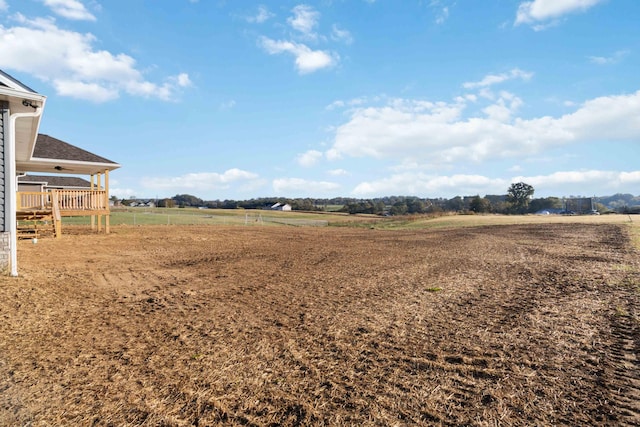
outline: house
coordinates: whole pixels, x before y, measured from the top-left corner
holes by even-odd
[[[272,210],[287,211],[291,211],[292,209],[291,205],[287,204],[282,204],[278,202],[279,203],[276,203],[269,208]]]
[[[563,200],[564,209],[563,213],[570,213],[582,215],[597,212],[595,208],[595,199],[590,197],[571,197]]]
[[[91,187],[90,182],[80,177],[73,177],[49,175],[18,175],[18,192],[46,192],[54,189],[61,190],[65,189],[82,190],[89,190]]]
[[[17,254],[18,220],[36,222],[41,219],[51,219],[55,227],[55,234],[60,235],[61,216],[91,216],[94,226],[96,217],[98,231],[102,230],[102,217],[105,223],[105,232],[109,232],[109,215],[108,186],[109,172],[120,167],[118,164],[53,137],[38,134],[41,119],[47,98],[0,70],[0,270],[8,270],[12,276],[17,275]],[[47,174],[90,175],[89,189],[65,189],[55,185],[51,179],[39,181],[40,191],[19,191],[19,176],[29,173]],[[32,182],[30,190],[34,187]]]

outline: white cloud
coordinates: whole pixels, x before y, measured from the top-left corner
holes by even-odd
[[[367,98],[360,97],[358,98],[354,98],[346,101],[342,100],[337,100],[333,102],[325,107],[326,110],[333,110],[338,108],[342,108],[347,106],[349,107],[353,107],[361,105],[367,102]],[[376,97],[376,101],[380,98]]]
[[[332,29],[331,38],[335,41],[341,41],[347,44],[352,44],[353,42],[353,38],[350,32],[347,30],[339,28],[335,23],[332,27]]]
[[[83,20],[94,21],[96,20],[95,16],[86,9],[83,3],[78,0],[43,0],[43,3],[48,7],[56,14],[65,18],[73,20]]]
[[[287,19],[287,21],[291,27],[303,34],[304,36],[315,39],[317,36],[314,32],[315,27],[317,26],[320,15],[313,7],[307,5],[301,4],[292,9],[293,16]]]
[[[59,28],[53,19],[38,18],[30,20],[17,13],[15,17],[19,25],[12,27],[0,27],[0,68],[16,70],[31,74],[43,81],[50,82],[61,95],[99,102],[115,99],[123,92],[133,95],[169,100],[173,99],[179,87],[185,87],[191,84],[188,74],[184,73],[168,78],[160,84],[147,81],[137,68],[135,59],[123,53],[115,54],[105,50],[96,50],[93,45],[97,42],[96,37],[89,33],[84,34]]]
[[[583,12],[599,3],[601,3],[605,0],[536,0],[523,2],[519,5],[516,17],[515,26],[523,23],[528,24],[557,19],[568,14],[582,11]],[[543,27],[539,27],[536,29],[543,29]]]
[[[172,78],[177,84],[178,86],[183,87],[188,87],[192,86],[192,83],[188,74],[186,73],[181,73],[173,78]]]
[[[109,191],[111,196],[115,196],[119,199],[128,199],[136,196],[136,191],[132,189],[128,188],[115,188],[111,187]]]
[[[236,104],[236,101],[234,100],[230,100],[220,104],[219,108],[222,110],[228,110],[234,108]]]
[[[71,80],[56,79],[53,82],[54,87],[59,95],[73,97],[78,97],[78,93],[83,95],[79,98],[88,99],[99,103],[113,100],[118,98],[118,90],[115,88],[110,88],[102,86],[96,83],[84,83],[79,81]]]
[[[564,189],[563,194],[556,194],[559,196],[573,194],[584,194],[582,195],[611,192],[626,191],[632,186],[637,186],[640,182],[640,171],[614,171],[592,170],[585,170],[583,171],[562,171],[553,173],[548,175],[528,176],[519,176],[512,179],[513,182],[522,181],[528,183],[536,188],[543,189]]]
[[[349,172],[343,169],[335,169],[331,170],[328,170],[327,173],[332,176],[345,176],[349,175]]]
[[[299,155],[297,159],[298,164],[304,167],[310,167],[314,165],[322,158],[323,154],[322,152],[315,150],[310,150],[306,152]]]
[[[585,171],[559,171],[548,175],[530,176],[514,176],[510,178],[493,178],[481,175],[472,175],[458,174],[449,176],[443,175],[432,175],[420,172],[410,172],[395,174],[387,178],[374,181],[359,183],[352,192],[356,197],[372,197],[391,194],[413,195],[427,197],[445,197],[495,194],[505,194],[509,185],[515,182],[525,182],[533,186],[540,197],[549,196],[566,196],[572,194],[602,194],[620,192],[627,192],[631,188],[640,184],[640,171],[611,171],[587,170]]]
[[[486,114],[488,119],[504,123],[509,122],[512,116],[523,103],[520,98],[506,91],[501,91],[497,100],[492,104],[481,110]]]
[[[434,10],[435,16],[435,24],[439,25],[443,24],[448,18],[450,14],[451,7],[455,6],[455,3],[450,0],[430,0],[429,7]]]
[[[314,195],[324,195],[338,190],[341,188],[339,184],[331,182],[321,181],[313,181],[297,178],[282,178],[273,180],[272,186],[276,194],[294,194],[307,196]]]
[[[462,161],[480,162],[489,159],[512,158],[523,158],[541,152],[547,148],[593,141],[628,141],[636,139],[640,132],[640,91],[631,94],[599,97],[583,103],[574,112],[558,117],[545,116],[527,119],[512,116],[522,102],[519,98],[507,93],[500,93],[500,101],[484,109],[483,115],[464,117],[466,102],[459,99],[452,103],[418,101],[412,100],[393,100],[380,107],[364,107],[353,110],[347,122],[336,129],[333,144],[325,153],[329,160],[351,157],[369,157],[379,159],[391,159],[399,162],[418,161],[440,166]]]
[[[337,108],[341,108],[345,106],[345,102],[341,100],[337,100],[333,102],[325,107],[326,110],[333,110]]]
[[[266,6],[260,5],[256,14],[252,16],[246,18],[247,22],[254,23],[263,23],[274,16],[276,16],[274,14],[270,12]]]
[[[510,80],[517,79],[521,79],[525,81],[530,80],[533,75],[533,73],[514,68],[508,72],[499,74],[490,74],[485,76],[482,80],[475,82],[466,82],[462,84],[465,89],[484,88],[489,87]]]
[[[313,50],[303,44],[286,41],[277,41],[262,36],[259,40],[259,44],[270,54],[291,53],[295,58],[295,64],[300,74],[305,74],[314,72],[321,69],[331,67],[336,63],[338,59],[336,55],[320,50]]]
[[[0,12],[8,10],[8,3],[7,5],[6,0],[0,0]]]
[[[229,189],[233,185],[245,186],[262,182],[257,174],[235,168],[219,173],[211,172],[195,173],[191,173],[175,177],[149,177],[143,178],[141,183],[144,188],[154,191],[200,191],[204,192],[214,190],[224,190]]]
[[[449,8],[447,7],[443,7],[440,11],[436,18],[436,24],[443,24],[449,16]]]
[[[421,195],[432,197],[451,197],[451,195],[464,195],[496,193],[501,194],[505,192],[509,184],[508,180],[502,179],[494,179],[479,175],[465,175],[461,174],[450,176],[439,176],[417,172],[415,173],[403,173],[392,175],[391,177],[375,181],[361,183],[355,187],[352,193],[356,196],[363,197],[388,194]]]
[[[482,111],[487,115],[488,119],[505,123],[510,121],[511,117],[523,103],[521,99],[507,92],[502,91],[500,94],[499,98],[495,103],[485,107]]]
[[[615,64],[619,62],[626,56],[629,54],[629,50],[621,50],[616,52],[612,55],[607,57],[599,56],[589,56],[588,58],[590,62],[596,64],[600,65],[604,65]]]

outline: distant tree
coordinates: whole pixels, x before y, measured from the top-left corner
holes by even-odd
[[[399,201],[395,203],[394,203],[390,209],[390,214],[395,216],[396,215],[403,215],[407,213],[408,211],[407,203]]]
[[[380,215],[384,213],[386,207],[384,202],[380,200],[378,200],[374,202],[373,214]]]
[[[411,214],[422,213],[426,212],[425,211],[425,205],[423,201],[418,198],[409,198],[406,200],[407,212]]]
[[[490,202],[488,200],[477,195],[478,196],[473,197],[470,203],[469,210],[476,213],[483,213],[490,212],[491,206]]]
[[[352,200],[344,205],[339,211],[342,212],[347,212],[350,214],[380,214],[384,208],[384,205],[378,202],[374,202],[373,200],[357,200],[359,201]]]
[[[165,198],[166,199],[162,199],[158,200],[157,205],[158,207],[169,208],[174,208],[176,205],[174,200],[173,199]]]
[[[203,206],[203,200],[195,196],[187,194],[181,194],[172,197],[176,204],[182,207],[189,206]]]
[[[534,193],[534,188],[530,185],[523,182],[519,182],[517,183],[513,183],[509,188],[507,194],[507,201],[511,203],[516,213],[526,213],[530,200]]]
[[[302,199],[297,199],[293,200],[290,204],[291,205],[293,210],[296,210],[311,211],[315,210],[315,205],[313,200],[309,198],[306,198]]]
[[[604,204],[600,203],[595,203],[594,206],[595,210],[600,213],[605,213],[609,212],[609,210]]]
[[[223,209],[236,209],[240,206],[238,206],[238,202],[234,200],[229,200],[227,199],[223,201],[222,202],[220,206]]]
[[[458,196],[455,197],[446,201],[445,206],[446,209],[452,211],[460,211],[464,210],[464,201],[462,197]]]

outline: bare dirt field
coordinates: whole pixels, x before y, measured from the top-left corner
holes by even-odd
[[[208,425],[289,426],[299,425],[460,426],[640,425],[640,261],[623,224],[531,224],[433,230],[391,231],[343,228],[192,226],[116,227],[106,236],[73,229],[61,238],[19,242],[20,278],[0,277],[0,426],[204,426]]]

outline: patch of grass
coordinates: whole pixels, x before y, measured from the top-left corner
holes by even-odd
[[[449,214],[431,215],[412,215],[389,217],[362,214],[352,215],[336,212],[285,212],[237,209],[154,208],[118,208],[111,211],[111,225],[261,225],[330,226],[335,227],[364,228],[382,230],[429,230],[487,226],[494,225],[573,223],[591,223],[596,224],[613,223],[629,225],[633,245],[640,250],[640,217],[633,218],[628,215],[576,216],[551,215],[547,216],[525,215],[463,215]],[[63,217],[63,225],[90,225],[90,217]]]
[[[623,307],[619,306],[616,306],[616,316],[622,317],[626,317],[630,315],[629,314],[627,310]]]
[[[636,249],[640,250],[640,218],[636,217],[634,218],[630,215],[628,215],[631,241],[633,245]]]

